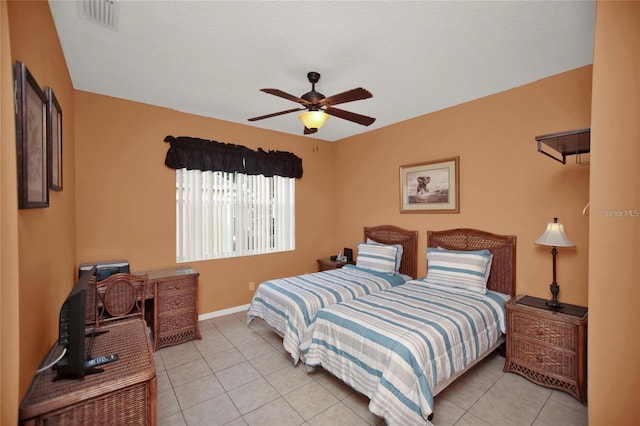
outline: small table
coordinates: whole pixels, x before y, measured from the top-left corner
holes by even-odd
[[[586,361],[588,312],[586,307],[567,304],[562,308],[548,307],[544,299],[520,295],[506,303],[507,321],[506,357],[504,371],[517,373],[537,384],[567,392],[584,404],[587,404],[587,365]]]
[[[86,340],[86,350],[94,357],[117,353],[119,360],[100,366],[105,372],[88,375],[81,379],[67,379],[52,381],[57,373],[51,369],[45,370],[34,377],[19,407],[19,421],[22,425],[57,424],[73,425],[82,424],[155,425],[157,412],[157,381],[153,354],[147,334],[145,322],[139,318],[115,322],[99,329],[109,331]],[[43,360],[42,365],[51,364],[59,354],[61,349],[56,343]]]
[[[349,264],[355,265],[356,263],[354,261],[340,262],[333,260],[329,258],[321,258],[317,260],[319,268],[319,271],[322,271],[342,268],[344,265]]]

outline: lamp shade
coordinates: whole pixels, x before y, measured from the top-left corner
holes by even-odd
[[[329,116],[322,111],[306,111],[298,115],[301,121],[302,121],[306,128],[311,129],[320,129],[325,123]]]
[[[548,223],[546,229],[544,233],[536,242],[536,244],[547,246],[564,247],[573,247],[576,245],[568,237],[565,232],[563,224],[557,222],[558,218],[554,218],[554,222]]]

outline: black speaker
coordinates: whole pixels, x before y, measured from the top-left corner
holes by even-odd
[[[343,254],[346,258],[348,262],[352,262],[353,260],[353,250],[350,248],[344,248]]]

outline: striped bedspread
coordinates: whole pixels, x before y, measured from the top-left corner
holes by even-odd
[[[385,419],[388,425],[429,425],[427,418],[432,411],[433,403],[432,389],[435,385],[460,371],[495,344],[505,331],[505,316],[504,303],[508,297],[491,291],[484,295],[463,290],[452,292],[441,286],[429,284],[420,280],[413,280],[402,285],[348,302],[330,306],[318,312],[315,321],[305,334],[301,346],[308,366],[321,366],[370,399],[369,410]]]
[[[283,346],[291,355],[292,360],[295,365],[300,359],[299,345],[303,334],[319,310],[325,307],[339,302],[351,300],[357,297],[380,291],[405,282],[409,277],[397,274],[389,275],[371,272],[346,264],[343,268],[285,278],[266,281],[260,284],[255,293],[247,313],[249,323],[256,317],[262,318],[283,337]]]

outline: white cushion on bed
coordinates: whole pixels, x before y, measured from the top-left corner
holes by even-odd
[[[440,250],[456,253],[474,253],[478,254],[489,255],[490,257],[489,261],[486,267],[485,274],[485,280],[489,281],[488,280],[491,270],[491,269],[493,254],[491,254],[490,250],[486,249],[479,250],[473,251],[468,251],[454,250],[446,249],[441,247],[437,247],[439,251]]]
[[[395,272],[398,272],[400,268],[403,252],[404,247],[400,244],[395,244],[391,246],[398,248],[397,249],[396,257]],[[367,238],[366,243],[369,244],[373,244],[384,245],[384,243],[381,243],[371,239],[372,238]]]
[[[358,246],[358,252],[356,266],[364,269],[368,269],[377,272],[392,274],[395,273],[396,258],[397,252],[397,248],[391,245],[369,244],[360,243]]]
[[[427,273],[425,280],[431,283],[466,289],[480,293],[485,294],[487,290],[486,286],[490,271],[492,256],[489,250],[467,251],[455,251],[429,247],[427,250],[427,260],[428,264]]]

